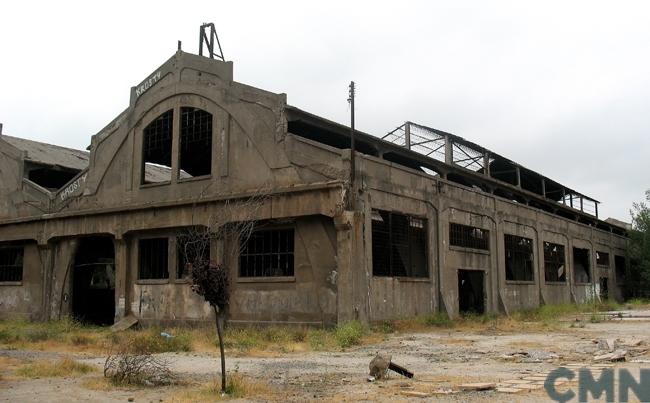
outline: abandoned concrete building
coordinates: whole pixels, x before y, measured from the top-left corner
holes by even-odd
[[[598,201],[458,136],[409,122],[380,138],[356,131],[355,154],[351,152],[349,128],[288,105],[286,95],[272,93],[233,81],[233,64],[179,51],[131,90],[129,107],[93,137],[87,151],[74,150],[0,134],[0,318],[18,314],[39,321],[67,316],[107,325],[131,313],[144,323],[208,320],[212,311],[190,288],[179,235],[188,228],[204,225],[231,200],[245,200],[263,189],[267,196],[251,218],[260,224],[233,256],[218,244],[240,240],[214,240],[208,251],[212,259],[226,264],[231,272],[231,299],[227,315],[231,323],[277,323],[330,325],[350,320],[377,321],[442,311],[454,316],[464,312],[508,312],[546,304],[578,302],[607,297],[619,298],[626,269],[626,228],[598,218]]]

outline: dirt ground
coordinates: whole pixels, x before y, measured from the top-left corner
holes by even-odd
[[[451,328],[426,332],[388,335],[381,343],[351,348],[343,352],[318,352],[279,354],[267,357],[227,357],[228,371],[235,371],[254,383],[262,384],[264,393],[244,399],[258,401],[375,401],[380,400],[403,401],[423,401],[422,397],[414,397],[412,392],[421,392],[426,400],[464,402],[469,401],[532,401],[549,400],[543,388],[511,394],[494,391],[458,391],[460,384],[471,382],[502,382],[553,370],[565,364],[576,363],[591,365],[600,347],[593,341],[601,339],[642,340],[624,362],[615,362],[615,368],[628,368],[638,376],[638,368],[650,366],[650,356],[643,351],[650,346],[650,311],[634,311],[638,319],[613,320],[576,326],[566,322],[553,331],[508,332],[492,329],[476,331]],[[88,385],[101,383],[102,369],[105,357],[73,353],[74,359],[97,367],[97,372],[70,378],[25,379],[14,375],[10,364],[38,359],[51,359],[62,357],[63,353],[19,350],[0,350],[0,391],[0,400],[16,402],[71,402],[78,401],[127,402],[166,402],[202,400],[186,393],[218,377],[219,356],[202,353],[166,353],[159,356],[168,360],[173,371],[188,381],[185,386],[133,388],[93,387]],[[393,361],[413,371],[416,377],[408,379],[393,373],[388,380],[368,382],[368,364],[377,352],[391,354]],[[570,384],[557,387],[560,392],[577,386]],[[441,390],[455,390],[449,394],[434,394]]]

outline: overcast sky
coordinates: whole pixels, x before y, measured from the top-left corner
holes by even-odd
[[[317,2],[177,1],[35,2],[27,0],[0,5],[0,118],[6,134],[78,148],[87,147],[92,136],[128,106],[130,87],[137,84],[173,54],[180,39],[186,52],[198,53],[198,26],[203,22],[215,22],[226,59],[234,61],[235,80],[275,92],[287,93],[290,104],[341,123],[348,123],[347,87],[351,79],[357,83],[357,129],[380,136],[408,120],[457,134],[601,201],[601,219],[611,216],[628,221],[631,203],[642,200],[646,189],[650,188],[650,1],[463,1]]]

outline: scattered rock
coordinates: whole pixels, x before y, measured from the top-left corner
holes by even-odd
[[[594,356],[594,361],[609,361],[614,362],[621,361],[625,361],[627,353],[627,350],[618,349],[611,353],[603,354]]]
[[[515,388],[505,387],[499,387],[501,388],[497,388],[496,391],[502,393],[506,393],[511,394],[520,393],[524,391],[524,389]]]
[[[405,396],[412,397],[418,397],[423,398],[428,397],[431,395],[429,393],[414,391],[402,391],[401,394]]]
[[[373,376],[369,376],[367,379],[368,382],[375,382],[376,378]]]
[[[496,385],[495,383],[468,383],[459,385],[460,390],[472,390],[476,391],[489,390],[493,389],[497,386]]]
[[[392,357],[391,355],[386,355],[378,353],[371,361],[369,365],[370,376],[376,379],[382,379],[386,377],[389,365],[390,365]]]

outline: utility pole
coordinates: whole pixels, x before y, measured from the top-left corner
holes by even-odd
[[[350,178],[350,187],[352,191],[351,199],[351,206],[354,207],[354,195],[355,173],[356,169],[355,162],[355,99],[355,85],[354,81],[351,81],[349,87],[349,96],[348,101],[350,105],[351,118],[350,131],[350,142],[351,154],[350,161],[351,165]]]

